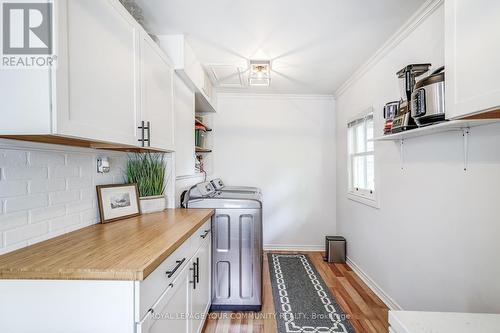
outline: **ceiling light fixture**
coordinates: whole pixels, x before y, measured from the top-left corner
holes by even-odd
[[[250,64],[249,85],[252,86],[270,86],[270,82],[271,80],[270,76],[271,66],[271,61],[254,60],[250,60]]]

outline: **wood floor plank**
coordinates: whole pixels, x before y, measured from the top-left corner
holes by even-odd
[[[354,283],[358,286],[363,290],[361,293],[370,297],[374,303],[381,307],[385,308],[386,306],[380,298],[367,286],[355,272],[351,271],[347,276],[350,280],[353,285]]]
[[[356,274],[347,264],[333,264],[324,262],[320,252],[291,252],[281,251],[278,253],[300,253],[307,254],[320,275],[344,312],[348,315],[354,330],[358,333],[388,333],[388,308],[376,295]],[[271,282],[268,261],[266,252],[263,262],[263,302],[262,311],[253,315],[238,313],[229,313],[225,316],[212,314],[207,321],[203,333],[277,333],[277,328]]]

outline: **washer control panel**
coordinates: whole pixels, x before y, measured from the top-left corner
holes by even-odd
[[[214,178],[211,182],[213,186],[216,190],[220,190],[223,189],[225,185],[224,185],[223,181],[219,178],[215,179]]]
[[[215,189],[213,185],[209,182],[202,182],[204,183],[200,183],[196,186],[201,195],[202,196],[206,197],[211,195],[215,193],[216,190]]]

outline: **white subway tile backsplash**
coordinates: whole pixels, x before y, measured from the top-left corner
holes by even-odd
[[[78,202],[72,203],[67,205],[67,213],[70,214],[79,213],[85,211],[87,211],[93,208],[94,208],[94,204],[93,200],[83,200]]]
[[[95,187],[92,187],[92,189],[84,189],[80,191],[80,200],[85,200],[97,198],[97,193]]]
[[[69,166],[61,165],[63,166],[58,166],[50,167],[49,172],[49,176],[51,179],[54,178],[62,178],[75,177],[79,177],[80,173],[80,168],[77,166]]]
[[[65,164],[65,155],[62,153],[36,151],[29,154],[29,159],[30,165],[35,166],[56,166]]]
[[[95,185],[99,185],[112,184],[114,183],[113,175],[111,174],[99,174],[94,178],[95,184]]]
[[[0,197],[8,197],[19,196],[28,194],[28,182],[23,180],[13,180],[15,181],[0,180]]]
[[[3,150],[1,151],[0,152],[0,166],[19,166],[26,165],[27,163],[27,152],[23,151],[13,150]]]
[[[66,190],[66,180],[63,178],[56,178],[54,179],[36,179],[30,181],[30,193],[34,194],[41,193],[60,191]]]
[[[41,236],[49,232],[49,227],[47,222],[40,222],[42,223],[32,224],[4,232],[5,236],[5,245],[8,246],[13,245],[20,242],[27,241],[30,239]]]
[[[49,222],[50,224],[50,231],[59,231],[57,230],[65,229],[73,225],[77,225],[81,223],[81,218],[79,214],[75,214],[77,215],[72,215],[59,218],[53,219]]]
[[[0,215],[0,231],[2,231],[16,228],[28,224],[28,213],[27,211],[24,211],[20,212],[9,214]]]
[[[103,155],[110,158],[111,166],[111,172],[107,174],[96,174],[96,158],[102,155],[90,150],[86,152],[79,149],[70,148],[53,150],[51,145],[46,149],[42,148],[34,150],[16,147],[12,149],[0,149],[0,255],[31,244],[38,242],[99,222],[99,217],[95,184],[123,183],[123,171],[127,157],[126,153],[112,153]]]
[[[31,210],[30,215],[30,223],[34,223],[51,219],[64,216],[66,215],[66,208],[63,204],[59,206],[54,206]]]
[[[81,212],[81,218],[84,223],[86,223],[86,221],[95,221],[100,218],[99,217],[98,209],[93,209],[89,210]]]
[[[68,186],[68,190],[85,189],[87,189],[93,186],[92,176],[82,176],[84,177],[76,178],[69,178],[67,181]]]
[[[16,244],[8,246],[5,241],[5,234],[4,236],[4,247],[2,248],[0,248],[0,255],[3,254],[14,251],[21,248],[25,247],[29,245],[27,241],[20,242]]]
[[[3,168],[3,175],[6,180],[19,180],[38,179],[42,179],[47,178],[48,172],[48,167],[28,167],[26,166],[22,167],[16,166],[7,167]]]
[[[19,197],[15,197],[9,198],[5,200],[5,207],[4,209],[6,213],[8,213],[27,210],[44,207],[47,207],[49,203],[49,199],[47,194],[40,194],[36,195],[27,196]]]
[[[78,191],[63,191],[59,192],[49,193],[50,201],[50,205],[55,205],[78,201],[80,198],[80,192]]]
[[[96,157],[95,155],[83,154],[74,153],[67,156],[67,165],[71,165],[75,166],[86,167],[93,166],[94,162],[95,159],[96,161]]]

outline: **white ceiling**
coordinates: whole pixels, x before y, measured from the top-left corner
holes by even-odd
[[[231,66],[221,68],[226,74],[231,67],[241,66],[245,72],[249,59],[272,60],[271,87],[235,88],[222,88],[223,91],[307,94],[332,94],[366,61],[370,58],[379,47],[396,32],[426,0],[210,0],[135,0],[143,8],[147,30],[157,35],[177,33],[185,33],[200,61],[206,66],[214,64]]]

